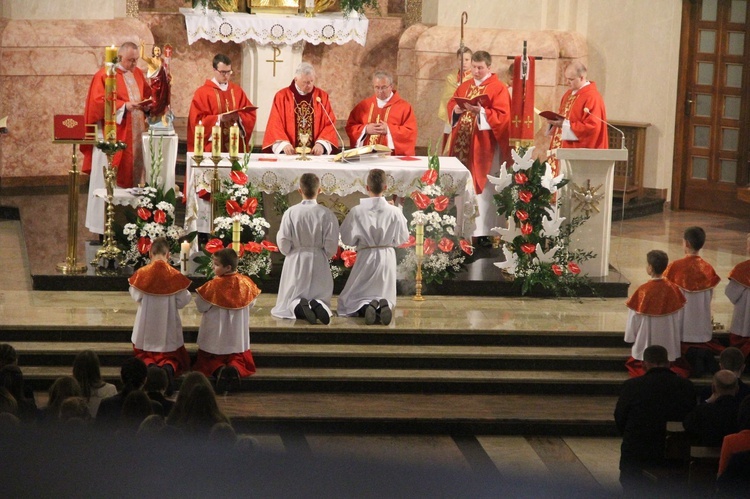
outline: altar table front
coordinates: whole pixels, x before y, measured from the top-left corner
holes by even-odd
[[[323,194],[343,196],[358,192],[366,195],[366,176],[372,168],[382,168],[387,174],[387,185],[386,196],[396,195],[407,198],[418,188],[419,180],[427,169],[428,157],[405,158],[392,156],[364,159],[349,163],[332,162],[332,156],[309,156],[311,161],[298,161],[296,156],[265,154],[252,154],[246,173],[250,183],[262,192],[269,194],[287,194],[298,189],[300,176],[305,173],[315,173],[320,179]],[[457,231],[459,235],[472,232],[476,214],[476,199],[470,173],[455,157],[440,157],[440,184],[447,196],[454,197],[457,208]],[[188,153],[185,186],[186,208],[185,228],[189,231],[209,232],[210,222],[210,203],[200,198],[197,193],[202,190],[209,191],[213,174],[213,163],[207,156],[197,168],[192,153]],[[223,158],[219,165],[220,178],[228,178],[231,164],[227,153],[223,153]]]

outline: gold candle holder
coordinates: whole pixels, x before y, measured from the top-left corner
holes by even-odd
[[[73,144],[73,150],[71,164],[71,168],[69,172],[68,203],[68,227],[67,254],[65,262],[57,264],[56,269],[65,274],[78,274],[86,272],[87,268],[86,264],[77,264],[77,241],[78,219],[78,206],[79,190],[78,181],[79,173],[77,169],[77,165],[76,144]]]
[[[415,278],[416,282],[416,293],[412,300],[416,301],[425,301],[425,299],[422,295],[422,265],[424,253],[424,224],[417,224],[416,228],[415,245],[415,251],[417,259],[416,274]]]
[[[232,242],[232,247],[238,255],[240,254],[241,238],[241,225],[239,219],[235,218],[233,221]]]
[[[113,224],[114,214],[114,205],[113,201],[117,172],[117,168],[113,163],[113,158],[117,151],[125,149],[126,145],[121,142],[104,142],[97,145],[107,155],[107,164],[104,168],[104,176],[107,195],[106,204],[106,218],[104,238],[102,247],[97,252],[94,259],[91,264],[110,271],[117,271],[121,265],[122,251],[117,247],[114,236]]]
[[[219,175],[219,169],[218,164],[223,160],[221,156],[212,155],[210,158],[214,165],[213,174],[211,181],[211,209],[210,228],[210,232],[214,233],[214,220],[219,213],[218,200],[218,195],[221,191],[221,183]]]

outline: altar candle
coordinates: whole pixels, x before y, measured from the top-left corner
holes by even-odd
[[[117,48],[113,45],[109,47],[105,47],[105,63],[116,63],[117,61]]]
[[[181,243],[180,263],[181,271],[182,275],[187,275],[189,269],[187,269],[189,253],[191,245],[189,242],[185,241]]]
[[[230,127],[229,146],[229,151],[230,157],[235,158],[239,157],[239,128],[236,122]]]
[[[233,222],[232,248],[236,251],[239,256],[241,241],[241,227],[239,219],[234,219]]]
[[[220,157],[221,153],[221,128],[218,124],[213,126],[212,131],[212,157],[216,158]]]
[[[306,0],[305,2],[305,6],[308,11],[310,11],[314,10],[315,6],[315,0]]]
[[[417,257],[422,257],[424,249],[424,228],[423,224],[418,224],[416,227],[416,234],[415,249]]]
[[[106,74],[105,79],[104,112],[104,128],[103,132],[105,141],[112,143],[117,142],[116,131],[116,122],[115,118],[116,110],[116,76],[115,65],[117,61],[117,49],[113,46],[105,48],[105,70]]]
[[[194,139],[194,156],[203,156],[204,148],[204,128],[201,121],[195,126]]]

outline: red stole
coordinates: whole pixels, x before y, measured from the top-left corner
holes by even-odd
[[[528,147],[534,144],[534,120],[535,60],[532,56],[527,58],[528,65],[525,79],[523,79],[522,56],[516,56],[514,60],[514,72],[512,84],[513,96],[511,103],[510,138],[511,145],[519,145],[523,147]]]

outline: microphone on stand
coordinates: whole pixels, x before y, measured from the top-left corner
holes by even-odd
[[[334,122],[322,103],[322,100],[320,96],[316,97],[316,102],[318,103],[325,114],[328,120],[331,124],[334,130],[340,141],[341,149],[341,158],[344,163],[348,162],[344,154],[345,150],[344,142],[342,137],[339,133],[336,127]]]
[[[625,146],[625,135],[623,131],[606,121],[591,113],[590,109],[584,106],[584,112],[589,115],[620,133],[621,137],[621,149],[627,149]]]

